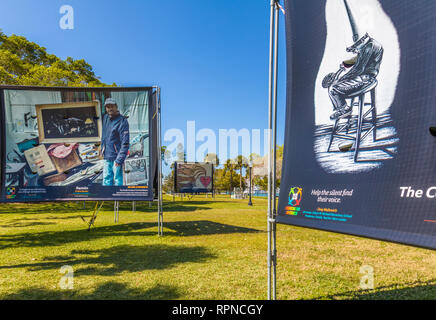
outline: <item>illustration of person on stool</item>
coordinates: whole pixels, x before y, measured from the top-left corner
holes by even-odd
[[[377,117],[375,103],[375,88],[377,85],[377,77],[383,57],[384,50],[381,44],[371,37],[367,33],[359,37],[359,32],[351,11],[346,0],[344,2],[353,35],[353,44],[345,50],[355,54],[354,57],[341,63],[339,69],[336,73],[330,73],[322,80],[322,86],[327,89],[331,101],[333,105],[333,112],[330,116],[331,120],[335,121],[327,151],[329,151],[335,137],[348,140],[353,140],[353,143],[344,144],[345,148],[339,147],[340,151],[347,151],[354,147],[355,152],[354,161],[357,161],[360,143],[372,130],[374,142],[376,138],[376,127]],[[356,123],[356,136],[349,136],[348,132],[351,126],[351,118],[354,102],[358,97],[359,113]],[[365,134],[361,136],[365,122],[372,122],[371,127]],[[364,99],[367,92],[371,92],[371,103],[365,103]],[[346,118],[348,119],[347,124],[339,124],[339,120]],[[363,108],[367,105],[371,105],[370,110],[364,113]],[[365,117],[371,113],[371,120]],[[347,99],[351,99],[351,103],[347,105]],[[341,134],[345,129],[347,134]]]
[[[329,95],[332,102],[334,111],[330,117],[331,121],[348,116],[352,111],[352,106],[348,106],[345,99],[371,85],[375,81],[378,74],[383,55],[383,49],[381,45],[367,34],[359,39],[350,47],[345,50],[358,54],[355,58],[345,61],[340,65],[340,69],[334,74],[330,74],[325,77],[323,83],[323,87],[328,88]],[[340,76],[346,69],[352,67],[346,74],[341,77]]]

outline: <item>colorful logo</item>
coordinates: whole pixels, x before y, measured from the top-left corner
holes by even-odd
[[[289,196],[289,205],[292,206],[299,206],[301,201],[302,195],[302,188],[297,187],[293,187],[290,189]]]
[[[284,209],[286,209],[286,214],[296,216],[301,209],[299,207],[301,202],[302,196],[302,188],[298,187],[292,187],[293,188],[290,188],[288,206]]]
[[[6,198],[8,199],[12,199],[16,197],[16,188],[14,187],[7,187],[6,190]]]

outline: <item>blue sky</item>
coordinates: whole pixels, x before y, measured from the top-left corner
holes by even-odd
[[[84,59],[93,66],[95,72],[103,82],[127,86],[158,85],[162,87],[162,116],[163,132],[171,128],[186,129],[186,120],[196,120],[196,129],[211,128],[218,134],[218,129],[243,128],[264,130],[267,126],[269,18],[269,0],[126,0],[122,1],[104,0],[68,0],[63,1],[53,0],[36,1],[32,0],[2,0],[0,7],[0,27],[4,33],[21,35],[47,48],[48,52],[63,58],[70,56],[76,59]],[[285,109],[285,51],[283,19],[281,15],[280,71],[279,76],[278,143],[283,144]],[[63,30],[59,27],[60,7],[66,4],[74,8],[74,30]]]

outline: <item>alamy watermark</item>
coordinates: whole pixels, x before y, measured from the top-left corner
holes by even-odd
[[[63,290],[73,290],[74,288],[74,272],[73,267],[68,265],[65,265],[60,268],[59,273],[63,275],[60,280],[59,283],[59,287]]]
[[[62,5],[60,8],[59,13],[62,15],[59,21],[59,25],[61,29],[66,30],[70,30],[74,29],[74,10],[72,6],[70,5]]]
[[[267,153],[270,130],[252,129],[243,128],[238,130],[233,128],[229,129],[219,129],[218,134],[213,130],[208,128],[204,128],[197,130],[195,121],[187,121],[186,130],[186,137],[182,129],[173,128],[166,131],[163,136],[163,144],[167,145],[164,159],[167,164],[176,161],[199,162],[203,162],[206,155],[215,154],[221,162],[229,158],[233,162],[238,155],[243,155],[247,160],[250,154],[254,154],[261,155],[261,152]]]
[[[374,269],[372,266],[368,265],[364,265],[360,267],[360,274],[363,274],[360,279],[360,288],[364,290],[370,290],[374,289]]]

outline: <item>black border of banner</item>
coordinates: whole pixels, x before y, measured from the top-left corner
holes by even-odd
[[[5,132],[6,130],[5,121],[6,117],[5,110],[4,93],[4,89],[0,86],[0,112],[1,116],[0,123],[0,130],[1,134],[0,145],[1,159],[0,168],[1,172],[0,181],[1,189],[0,196],[0,202],[3,202],[6,196],[5,195],[6,168],[6,136]]]
[[[384,241],[397,244],[411,246],[419,248],[428,249],[436,251],[436,247],[427,246],[422,243],[428,241],[416,242],[416,243],[412,241],[408,242],[404,242],[377,235],[379,232],[383,232],[384,229],[387,233],[398,235],[418,237],[422,235],[417,234],[409,233],[402,232],[389,229],[377,228],[372,228],[363,226],[355,225],[347,225],[351,228],[344,228],[342,232],[333,228],[324,228],[315,226],[308,224],[302,224],[292,223],[286,220],[285,214],[280,213],[276,219],[277,223],[297,227],[306,228],[319,231],[329,232],[362,238],[375,240],[380,241]],[[358,230],[367,229],[367,233],[359,232],[353,233],[352,229],[354,229],[353,226]],[[309,219],[297,218],[301,221],[309,222]],[[428,238],[426,235],[422,237]]]
[[[151,178],[152,176],[152,159],[156,156],[153,147],[152,138],[153,140],[152,123],[153,119],[152,114],[152,95],[154,92],[155,87],[146,86],[144,87],[55,87],[33,86],[0,85],[0,113],[1,117],[0,122],[0,130],[1,134],[0,145],[1,158],[0,175],[1,190],[0,195],[0,203],[12,203],[23,202],[30,203],[64,201],[153,201],[153,182]],[[149,111],[148,109],[149,126],[148,130],[149,140],[149,162],[148,171],[149,180],[147,188],[148,192],[148,197],[100,197],[78,198],[70,198],[38,199],[32,200],[32,199],[16,201],[6,201],[5,189],[6,173],[6,136],[5,111],[4,90],[16,90],[39,91],[66,91],[87,92],[91,91],[116,92],[148,91]],[[127,188],[127,186],[122,186],[118,188]],[[157,110],[157,106],[153,106],[156,110]]]

